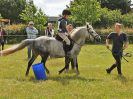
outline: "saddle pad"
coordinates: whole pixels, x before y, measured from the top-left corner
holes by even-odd
[[[63,48],[65,52],[72,50],[73,46],[74,46],[74,42],[73,41],[70,37],[69,35],[68,38],[70,41],[70,45],[67,45],[65,41],[63,41],[63,39],[57,34],[55,38],[57,40],[63,43]]]

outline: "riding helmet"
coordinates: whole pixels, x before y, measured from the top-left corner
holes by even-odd
[[[64,11],[63,9],[62,15],[71,15],[71,12],[69,10],[65,9]]]

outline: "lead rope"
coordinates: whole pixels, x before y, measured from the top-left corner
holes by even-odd
[[[125,58],[122,54],[122,58],[127,62],[130,62]],[[112,52],[110,48],[109,50]]]

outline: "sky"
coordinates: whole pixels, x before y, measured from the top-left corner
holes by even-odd
[[[70,1],[71,0],[33,0],[35,4],[38,8],[40,8],[44,11],[46,15],[51,16],[57,16],[62,13],[62,10],[66,8],[66,5],[69,5]]]
[[[51,16],[57,16],[62,13],[63,9],[65,9],[67,4],[68,6],[70,2],[70,0],[33,0],[35,4],[38,8],[40,8],[44,11],[46,15]],[[133,0],[131,0],[132,2],[133,5]]]

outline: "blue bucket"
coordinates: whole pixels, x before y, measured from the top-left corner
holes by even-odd
[[[45,71],[44,64],[42,63],[37,63],[39,64],[34,64],[32,67],[35,77],[37,80],[46,80],[47,79]]]

